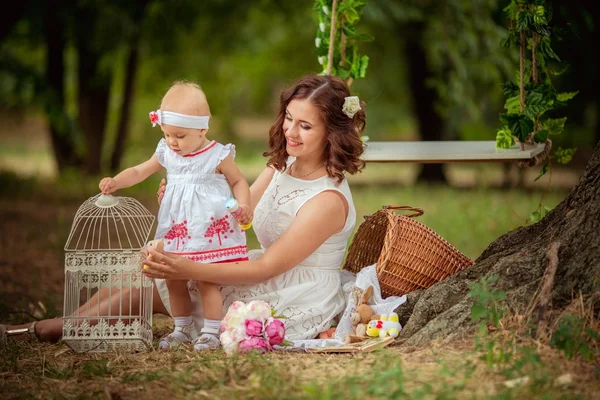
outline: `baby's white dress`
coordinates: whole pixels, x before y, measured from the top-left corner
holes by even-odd
[[[303,180],[292,177],[286,172],[276,172],[255,209],[253,227],[261,246],[261,250],[250,250],[249,259],[256,259],[288,229],[297,213],[306,202],[323,191],[337,191],[343,195],[348,205],[348,216],[343,229],[329,238],[307,258],[298,265],[286,272],[260,284],[227,286],[221,288],[224,301],[223,316],[233,301],[239,300],[247,303],[253,300],[265,300],[280,314],[285,316],[286,340],[302,340],[311,339],[330,327],[334,318],[344,310],[346,303],[345,296],[342,290],[342,275],[340,270],[348,242],[356,224],[356,214],[350,190],[346,179],[338,185],[327,176],[314,180]],[[198,330],[202,327],[202,309],[199,295],[191,290],[190,294],[194,303],[194,320]],[[165,307],[170,311],[166,285],[158,286]]]
[[[217,167],[230,153],[235,159],[235,148],[233,144],[222,145],[214,140],[197,152],[183,156],[178,154],[169,148],[164,139],[160,139],[155,153],[159,163],[167,170],[167,181],[166,190],[158,214],[158,224],[155,237],[164,239],[165,251],[178,254],[199,262],[218,262],[228,260],[247,260],[246,235],[237,222],[225,207],[225,202],[232,194],[230,186],[224,175],[215,173]]]

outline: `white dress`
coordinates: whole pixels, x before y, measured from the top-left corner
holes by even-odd
[[[178,254],[199,262],[217,262],[229,260],[247,260],[246,236],[235,219],[225,208],[225,202],[232,194],[229,183],[223,174],[218,174],[214,171],[229,153],[235,158],[235,147],[231,144],[224,145],[213,141],[199,151],[188,155],[182,156],[171,150],[164,139],[160,139],[155,153],[159,162],[167,170],[167,182],[165,194],[158,213],[158,224],[155,237],[164,239],[165,251]]]
[[[329,328],[334,318],[343,311],[346,305],[345,295],[342,290],[341,269],[349,237],[355,228],[356,214],[350,190],[346,179],[337,187],[335,181],[326,176],[315,180],[303,180],[292,177],[285,172],[276,171],[272,179],[256,207],[253,225],[262,249],[249,251],[249,259],[256,259],[278,239],[287,229],[302,206],[309,200],[323,191],[338,191],[344,196],[348,204],[348,217],[342,230],[329,238],[313,253],[298,265],[286,272],[260,284],[228,286],[222,288],[224,303],[223,314],[234,300],[242,301],[264,300],[285,317],[286,340],[302,340],[314,338],[321,332]],[[199,296],[194,291],[190,292],[194,304],[194,320],[199,330],[202,326],[202,311]],[[170,311],[167,288],[158,286],[159,291],[167,309]]]

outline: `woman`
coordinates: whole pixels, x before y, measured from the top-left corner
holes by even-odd
[[[221,284],[225,310],[235,300],[249,301],[263,299],[281,314],[286,316],[286,338],[292,340],[311,339],[330,327],[334,317],[344,309],[345,301],[342,290],[340,269],[348,241],[355,227],[356,216],[351,194],[344,173],[358,173],[365,165],[360,159],[363,149],[360,136],[365,127],[366,116],[357,97],[350,97],[349,88],[343,80],[330,76],[309,75],[300,80],[281,94],[279,114],[269,133],[269,151],[264,154],[268,159],[267,167],[251,186],[251,204],[255,215],[253,225],[262,249],[250,253],[250,261],[213,265],[198,263],[182,257],[151,251],[152,259],[144,261],[148,268],[143,271],[148,276],[157,279],[154,300],[154,312],[169,314],[169,298],[163,279],[189,279]],[[41,340],[58,340],[62,333],[62,320],[43,320],[32,326],[9,327],[8,335],[16,328],[29,329]],[[201,326],[201,306],[197,306],[194,322]],[[110,297],[102,298],[102,307],[108,308],[112,303]],[[192,300],[197,303],[197,295],[191,291]],[[137,301],[135,292],[131,292],[133,302]],[[162,185],[159,194],[165,189]]]

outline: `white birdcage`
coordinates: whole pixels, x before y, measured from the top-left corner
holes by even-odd
[[[153,281],[141,273],[141,264],[144,256],[141,250],[148,240],[155,218],[142,204],[132,198],[98,194],[86,200],[77,211],[65,248],[65,287],[63,319],[63,341],[76,352],[103,352],[110,349],[132,351],[143,351],[152,347],[152,309]]]

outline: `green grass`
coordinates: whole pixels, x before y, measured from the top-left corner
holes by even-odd
[[[555,207],[566,195],[566,191],[557,191],[549,193],[526,190],[505,190],[484,188],[458,189],[446,186],[417,185],[413,186],[372,186],[357,186],[352,190],[359,223],[363,221],[363,216],[372,214],[385,205],[405,205],[421,208],[425,213],[416,219],[428,226],[469,257],[476,258],[489,244],[502,235],[528,222],[528,217],[538,206],[541,199],[546,206]]]
[[[481,354],[469,347],[459,347],[435,345],[409,353],[390,347],[373,352],[352,355],[340,354],[308,354],[297,352],[279,352],[262,355],[255,354],[226,356],[222,351],[196,353],[187,348],[172,352],[155,351],[137,354],[123,354],[115,352],[100,354],[77,354],[62,351],[62,346],[21,343],[12,343],[11,349],[0,349],[0,354],[4,360],[0,365],[0,373],[4,378],[0,388],[7,398],[142,398],[155,399],[168,397],[181,398],[244,399],[397,399],[460,399],[464,398],[531,399],[568,399],[585,398],[594,391],[594,385],[589,381],[592,365],[568,363],[558,353],[551,350],[540,351],[544,359],[543,363],[537,363],[535,371],[524,369],[521,373],[535,376],[529,382],[512,389],[504,387],[505,376],[479,360]],[[566,372],[584,374],[575,377],[574,386],[562,387],[554,383],[556,377]],[[5,360],[9,358],[15,361],[11,366]]]

